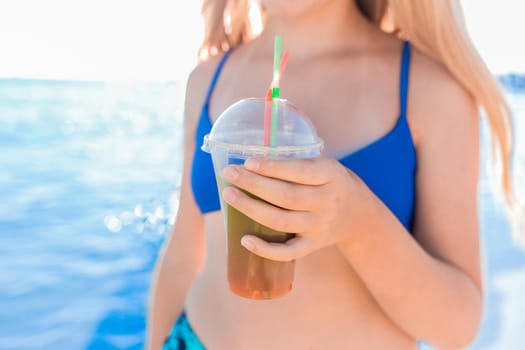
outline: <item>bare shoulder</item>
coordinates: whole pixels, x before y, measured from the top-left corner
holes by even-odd
[[[211,57],[200,63],[193,69],[188,78],[186,86],[185,107],[185,117],[187,122],[194,123],[198,117],[203,104],[214,73],[220,60],[221,56],[217,56]]]
[[[465,133],[477,132],[478,124],[478,107],[473,98],[463,85],[453,76],[445,66],[412,47],[412,57],[409,93],[408,116],[416,145],[420,143],[422,139],[427,139],[428,134],[445,133],[451,129],[463,129]]]

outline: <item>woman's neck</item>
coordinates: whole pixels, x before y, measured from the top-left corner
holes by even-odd
[[[289,16],[281,16],[274,14],[268,14],[266,25],[258,40],[264,50],[273,50],[273,40],[276,35],[281,35],[283,39],[283,46],[293,54],[294,59],[306,59],[310,57],[343,50],[361,46],[366,42],[367,33],[370,29],[370,24],[361,14],[353,1],[345,0],[333,0],[324,5],[311,9],[304,13],[295,17]]]

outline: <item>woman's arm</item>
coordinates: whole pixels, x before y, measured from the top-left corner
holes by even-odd
[[[150,296],[150,306],[148,312],[147,337],[146,349],[155,350],[160,349],[169,333],[176,319],[182,310],[187,291],[198,274],[204,262],[205,238],[203,217],[194,200],[190,185],[192,159],[195,147],[195,129],[208,80],[211,75],[210,69],[211,65],[207,62],[194,70],[190,76],[186,89],[184,137],[184,160],[179,207],[175,224],[171,234],[167,239],[159,256],[154,272]]]
[[[383,205],[376,205],[377,217],[368,234],[342,242],[339,246],[389,317],[410,334],[433,343],[440,349],[456,349],[467,345],[477,335],[482,309],[482,286],[477,208],[477,190],[479,166],[479,121],[477,107],[461,87],[449,77],[434,77],[433,87],[415,85],[420,94],[428,94],[416,100],[411,106],[416,122],[418,164],[416,182],[416,204],[414,222],[414,240]]]
[[[467,345],[477,333],[482,307],[482,296],[477,211],[477,190],[479,155],[478,118],[477,108],[468,94],[446,72],[425,77],[433,83],[428,85],[427,80],[412,84],[411,91],[417,91],[416,102],[409,105],[410,114],[417,115],[417,127],[414,131],[418,151],[417,188],[414,229],[415,240],[391,212],[366,186],[359,178],[332,159],[281,161],[248,160],[244,167],[228,167],[223,174],[229,182],[275,205],[274,206],[252,199],[234,188],[228,188],[223,191],[223,198],[242,212],[261,223],[278,230],[297,233],[297,237],[284,244],[267,243],[253,236],[244,236],[242,242],[244,246],[255,253],[274,260],[292,260],[326,246],[337,244],[387,315],[411,336],[431,342],[439,348],[457,348]]]

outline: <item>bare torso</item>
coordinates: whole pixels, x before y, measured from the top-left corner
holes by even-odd
[[[217,211],[205,215],[206,239],[206,261],[201,273],[188,293],[185,306],[190,323],[207,348],[235,350],[280,349],[417,349],[417,343],[387,317],[349,263],[336,247],[325,248],[297,261],[293,290],[282,298],[266,301],[254,301],[238,297],[228,290],[226,272],[226,238],[221,212]],[[320,135],[326,142],[326,152],[335,157],[345,155],[367,144],[388,132],[396,122],[399,109],[398,91],[401,44],[395,39],[381,35],[384,45],[378,44],[379,52],[366,56],[350,52],[322,58],[315,58],[315,62],[293,62],[292,58],[282,84],[283,95],[295,103],[310,116]],[[267,59],[254,59],[255,54],[248,49],[243,52],[234,53],[222,72],[210,105],[210,114],[213,120],[230,104],[244,97],[261,96],[266,89],[271,72]],[[325,81],[323,86],[309,85],[309,81]]]

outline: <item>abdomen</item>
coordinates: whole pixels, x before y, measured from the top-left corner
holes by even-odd
[[[417,349],[416,342],[399,329],[384,313],[346,260],[335,247],[325,248],[297,261],[293,287],[291,292],[283,297],[272,300],[251,300],[234,295],[228,288],[226,273],[226,243],[222,217],[219,211],[206,215],[207,239],[207,252],[206,263],[203,271],[190,290],[186,302],[186,312],[194,330],[208,349],[246,350],[269,349],[363,349]]]

